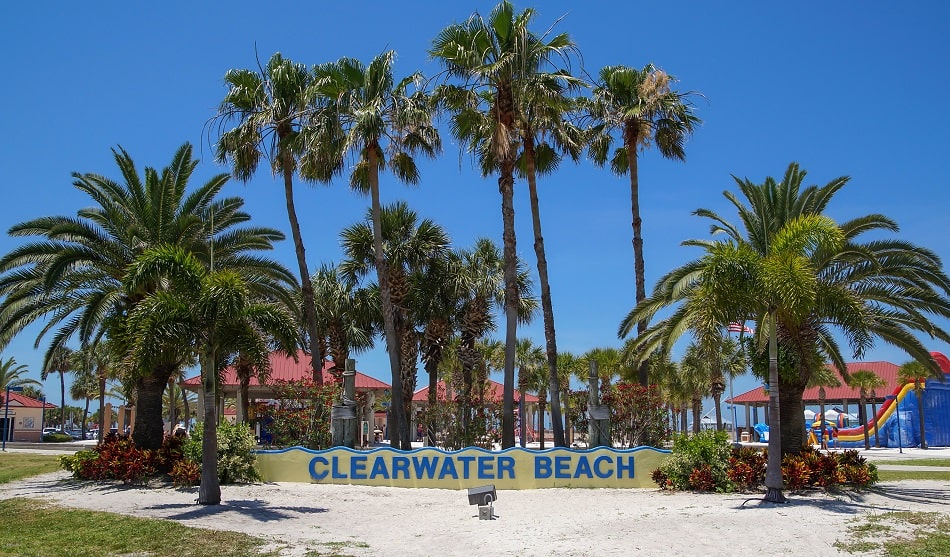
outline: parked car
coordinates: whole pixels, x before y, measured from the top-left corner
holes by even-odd
[[[74,440],[81,440],[83,439],[83,435],[81,430],[75,429],[71,429],[73,430],[68,430],[67,429],[66,434],[71,436]]]
[[[56,433],[60,433],[62,431],[58,429],[53,427],[47,427],[42,430],[42,435],[44,436]]]

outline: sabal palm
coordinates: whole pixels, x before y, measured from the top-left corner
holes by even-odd
[[[693,420],[693,432],[697,433],[701,430],[702,400],[711,393],[711,377],[709,361],[706,357],[705,350],[695,343],[690,343],[678,367],[679,382],[684,392],[689,398]]]
[[[534,391],[538,393],[539,427],[540,448],[544,449],[544,413],[546,402],[547,375],[545,367],[545,351],[528,338],[521,338],[518,343],[516,351],[516,364],[518,371],[518,387],[522,400],[528,392]],[[524,447],[526,442],[526,426],[531,417],[523,414],[521,418],[521,446]]]
[[[89,413],[89,407],[90,401],[98,395],[98,387],[93,367],[86,354],[84,348],[73,353],[73,364],[75,376],[69,390],[72,400],[80,400],[84,402],[83,413],[81,424],[81,430],[82,438],[85,439],[87,428],[86,420]]]
[[[415,387],[418,352],[417,317],[413,312],[411,301],[412,280],[413,274],[424,273],[427,266],[448,256],[450,240],[445,230],[431,219],[422,219],[404,203],[400,202],[391,206],[369,211],[363,222],[345,228],[341,233],[341,242],[345,258],[339,267],[344,279],[356,282],[375,270],[378,279],[388,284],[390,309],[381,308],[383,314],[391,313],[397,360],[394,378],[393,410],[405,417]],[[408,449],[410,440],[407,420],[390,424],[393,439]],[[385,246],[383,272],[378,268],[379,260],[376,248]],[[381,305],[386,305],[380,288]],[[392,353],[392,345],[387,334],[387,342]]]
[[[898,373],[898,379],[905,384],[911,381],[914,385],[914,390],[916,397],[918,409],[920,445],[922,449],[927,449],[925,426],[925,411],[923,401],[923,392],[927,378],[934,378],[943,379],[942,373],[935,373],[920,362],[914,360],[905,363],[900,366]]]
[[[18,364],[13,356],[6,359],[0,362],[0,390],[4,390],[7,386],[16,387],[33,386],[41,388],[43,384],[34,379],[25,376],[29,371],[27,364]]]
[[[311,279],[314,286],[314,296],[318,321],[317,326],[322,341],[326,343],[328,353],[334,365],[332,372],[338,375],[342,373],[351,351],[361,352],[372,347],[372,339],[374,332],[379,295],[369,288],[359,288],[356,283],[343,277],[342,269],[324,263]]]
[[[640,70],[624,66],[607,66],[602,68],[591,99],[584,102],[588,118],[592,121],[589,153],[593,161],[600,166],[608,165],[616,175],[629,175],[630,184],[636,299],[637,304],[646,298],[642,229],[639,193],[638,157],[640,149],[655,146],[664,158],[685,160],[685,142],[700,121],[693,113],[688,93],[675,92],[670,85],[676,80],[653,65],[649,64]],[[648,381],[645,361],[640,364],[637,377],[642,386],[646,386]],[[637,323],[638,334],[642,334],[647,328],[647,321]],[[614,149],[615,134],[619,135],[619,145]]]
[[[66,346],[57,346],[51,352],[46,359],[46,363],[41,374],[41,378],[44,382],[48,377],[50,373],[55,372],[59,374],[61,391],[61,426],[65,428],[66,420],[66,405],[65,398],[66,394],[65,379],[65,373],[78,369],[75,365],[74,351],[70,348]]]
[[[192,147],[186,143],[177,150],[169,165],[159,171],[148,166],[141,177],[131,156],[120,147],[112,152],[122,178],[120,182],[98,174],[74,174],[74,186],[92,199],[93,205],[77,212],[76,216],[45,216],[13,226],[10,235],[40,237],[6,254],[0,261],[0,294],[0,337],[4,342],[30,324],[41,319],[46,323],[39,336],[55,329],[51,347],[60,346],[73,336],[90,343],[104,334],[117,336],[124,317],[148,292],[127,292],[121,281],[135,258],[149,247],[164,244],[180,245],[209,266],[213,258],[215,268],[240,267],[275,281],[285,280],[288,272],[250,253],[269,249],[284,236],[274,229],[245,226],[249,218],[239,197],[215,199],[228,178],[225,174],[216,175],[189,193],[188,183],[199,161],[192,159]],[[134,439],[142,448],[158,448],[162,440],[161,396],[170,374],[179,367],[187,355],[167,353],[167,361],[155,360],[155,366],[148,373],[129,376],[138,393]]]
[[[284,58],[280,53],[275,53],[259,72],[246,69],[231,69],[224,75],[228,90],[219,107],[216,119],[220,129],[235,121],[235,127],[223,131],[219,136],[216,148],[217,162],[231,163],[233,176],[245,182],[249,181],[256,172],[262,158],[269,162],[273,174],[280,175],[283,183],[284,195],[300,278],[304,323],[308,336],[313,378],[316,383],[321,383],[324,355],[320,350],[314,302],[314,295],[294,198],[294,176],[300,164],[300,157],[308,154],[303,146],[307,141],[307,126],[313,110],[312,73],[303,65]],[[310,157],[319,157],[319,151],[310,151]]]
[[[443,90],[442,98],[450,101],[445,105],[454,111],[452,132],[477,155],[483,176],[498,172],[498,184],[502,202],[505,284],[505,308],[506,322],[502,448],[514,446],[513,398],[514,390],[514,369],[518,316],[517,258],[513,203],[514,175],[520,142],[524,140],[518,125],[519,107],[524,105],[524,88],[543,75],[558,72],[557,63],[565,59],[575,48],[567,33],[549,37],[535,34],[529,28],[536,13],[531,8],[517,13],[510,2],[504,0],[494,8],[487,18],[475,13],[465,22],[451,25],[442,30],[433,41],[429,54],[441,63],[449,77],[459,81]],[[486,116],[473,118],[474,110]],[[467,109],[464,102],[458,99],[468,99]]]
[[[254,284],[258,277],[247,275],[243,276],[232,270],[208,271],[194,256],[175,246],[163,246],[148,251],[138,257],[125,279],[127,290],[135,291],[160,282],[164,286],[147,297],[130,313],[127,333],[132,336],[130,358],[134,362],[148,363],[151,353],[172,345],[185,346],[197,353],[200,366],[204,400],[204,429],[202,439],[202,473],[198,504],[220,504],[220,489],[217,476],[217,451],[215,385],[231,357],[238,355],[253,362],[256,369],[267,369],[272,345],[291,357],[296,354],[298,333],[293,316],[282,303],[275,303],[267,294],[272,286],[267,280],[262,284]]]
[[[374,255],[379,284],[384,330],[390,361],[394,400],[410,398],[412,393],[403,392],[407,370],[400,371],[405,361],[399,338],[395,303],[383,245],[379,181],[379,173],[388,167],[399,180],[409,184],[417,184],[421,176],[413,156],[418,154],[433,157],[442,149],[439,135],[432,121],[432,113],[428,99],[420,88],[421,75],[414,74],[396,83],[392,71],[395,53],[387,50],[365,66],[353,58],[343,58],[335,62],[319,65],[314,70],[314,82],[319,107],[314,124],[316,135],[310,151],[320,155],[312,159],[304,159],[302,171],[307,175],[326,181],[344,171],[346,160],[351,157],[356,161],[349,179],[351,187],[371,196],[371,218]],[[391,428],[396,447],[409,449],[410,437],[408,420],[402,406],[394,405]],[[415,85],[416,91],[410,91],[410,85]]]
[[[826,394],[825,387],[835,387],[840,386],[840,381],[837,373],[827,366],[820,366],[812,375],[808,383],[808,387],[818,386],[819,410],[820,414],[819,418],[820,432],[821,437],[818,441],[822,447],[826,446],[825,440],[826,430],[825,412]]]

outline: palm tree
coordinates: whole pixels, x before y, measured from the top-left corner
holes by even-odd
[[[336,375],[341,375],[352,350],[359,353],[372,347],[376,316],[378,312],[378,294],[371,289],[358,287],[355,281],[344,278],[342,269],[324,263],[311,279],[314,286],[314,295],[318,320],[317,327],[322,340],[326,345],[333,366],[330,371]]]
[[[411,446],[409,433],[408,410],[415,387],[418,352],[418,336],[415,329],[417,318],[413,315],[410,300],[412,277],[415,273],[421,273],[430,263],[448,256],[449,236],[443,228],[430,219],[419,220],[417,214],[401,202],[377,210],[370,210],[364,222],[347,227],[340,235],[345,258],[339,269],[346,280],[357,281],[368,275],[370,271],[376,270],[377,278],[385,278],[392,306],[393,330],[399,348],[396,375],[393,379],[393,415],[401,415],[404,421],[391,424],[389,430],[398,447],[408,450]],[[377,248],[382,246],[385,239],[385,271],[380,271]],[[381,239],[375,238],[379,232]]]
[[[75,365],[74,351],[66,346],[52,346],[48,352],[48,356],[45,359],[46,365],[41,373],[41,379],[45,382],[51,372],[56,372],[60,375],[61,397],[61,427],[65,429],[66,419],[66,405],[65,398],[66,394],[65,381],[65,373],[79,368]]]
[[[352,156],[356,163],[350,176],[351,188],[371,196],[371,216],[374,262],[378,277],[385,338],[390,359],[394,400],[411,399],[411,391],[405,392],[408,371],[401,362],[405,361],[399,333],[398,317],[384,249],[379,184],[379,172],[388,167],[398,179],[408,184],[417,184],[421,176],[413,156],[419,153],[432,158],[441,150],[441,141],[434,125],[429,101],[419,86],[423,77],[417,73],[396,83],[391,72],[396,52],[387,51],[374,58],[367,67],[353,58],[342,58],[336,62],[319,65],[314,70],[314,82],[320,105],[316,123],[317,136],[313,150],[321,155],[314,160],[304,159],[304,174],[326,181],[345,170],[346,157]],[[409,419],[402,406],[394,404],[392,429],[397,448],[410,449]],[[416,86],[416,92],[408,91],[411,84]]]
[[[142,301],[131,314],[126,332],[132,337],[131,360],[147,364],[153,351],[172,345],[185,345],[197,352],[201,371],[204,402],[204,428],[202,436],[202,473],[198,504],[219,504],[221,495],[217,474],[217,451],[215,386],[230,357],[237,355],[252,361],[256,369],[267,369],[272,344],[289,356],[295,355],[298,340],[294,317],[273,290],[275,285],[252,275],[242,276],[233,270],[209,271],[192,255],[175,246],[164,246],[145,252],[138,258],[126,277],[127,288],[132,292],[160,282],[164,289],[155,292]]]
[[[928,368],[919,361],[914,360],[905,363],[900,366],[898,373],[898,379],[903,384],[913,381],[915,394],[917,400],[919,424],[920,445],[922,449],[928,449],[925,434],[925,423],[923,397],[923,391],[925,386],[925,382],[928,377],[934,377],[942,379],[942,373],[938,375],[931,371],[928,373]],[[883,385],[876,385],[877,388]]]
[[[24,364],[18,364],[13,356],[6,359],[0,362],[0,390],[4,390],[9,386],[14,387],[18,386],[22,387],[31,386],[41,388],[43,384],[33,378],[24,377],[25,374],[29,373],[28,366]]]
[[[867,397],[870,390],[883,387],[886,383],[872,371],[866,369],[862,369],[851,373],[848,382],[848,386],[859,388],[859,419],[861,423],[864,437],[865,451],[870,449],[869,431],[867,415]]]
[[[913,333],[919,332],[947,339],[947,333],[930,321],[927,315],[946,316],[950,310],[950,282],[943,270],[941,260],[931,251],[901,240],[887,238],[861,242],[859,237],[866,232],[897,232],[898,225],[886,217],[872,214],[847,221],[839,225],[845,240],[834,249],[813,251],[809,263],[819,279],[813,311],[798,325],[783,332],[783,343],[789,351],[791,368],[780,375],[780,395],[783,399],[783,435],[785,450],[797,452],[804,442],[800,416],[795,416],[810,375],[826,360],[813,357],[817,353],[823,354],[838,370],[847,370],[832,328],[843,334],[857,359],[877,338],[897,347],[923,362],[936,374],[940,368]],[[792,162],[780,183],[769,176],[761,185],[736,178],[747,204],[730,194],[725,195],[736,206],[744,226],[745,234],[713,212],[701,209],[696,213],[714,220],[714,229],[737,241],[746,241],[757,253],[767,253],[773,237],[783,225],[805,215],[821,215],[836,192],[847,184],[848,177],[838,178],[823,186],[803,187],[805,172]]]
[[[822,250],[834,251],[843,240],[841,230],[829,218],[811,215],[789,222],[771,238],[767,251],[760,253],[741,240],[729,239],[716,242],[688,242],[705,247],[707,253],[702,259],[691,262],[661,278],[652,296],[637,305],[623,321],[620,330],[622,335],[643,318],[650,318],[662,308],[683,303],[672,316],[657,323],[637,338],[637,342],[659,342],[656,337],[663,336],[662,344],[672,345],[684,331],[682,320],[690,315],[688,305],[702,300],[701,306],[712,312],[715,322],[724,323],[753,319],[758,322],[757,333],[760,346],[767,341],[769,364],[769,423],[772,428],[781,427],[778,379],[778,343],[779,327],[784,331],[796,330],[812,311],[817,298],[818,278],[809,259]],[[785,502],[782,492],[782,435],[770,435],[765,501]],[[793,407],[795,412],[801,413],[801,397]],[[801,422],[800,415],[795,418],[797,424]]]
[[[539,36],[528,29],[536,13],[531,9],[516,13],[511,3],[505,0],[495,7],[487,19],[475,12],[466,22],[451,25],[442,30],[433,41],[429,54],[444,66],[447,76],[460,80],[460,84],[444,86],[438,94],[445,106],[453,111],[453,133],[478,156],[480,169],[485,177],[497,171],[502,205],[506,321],[502,439],[502,448],[514,447],[514,374],[518,316],[518,269],[513,204],[514,178],[519,142],[524,140],[518,122],[519,108],[528,105],[525,93],[528,85],[558,72],[557,62],[566,59],[576,48],[566,33],[548,39],[547,35]],[[476,111],[482,116],[472,118]]]
[[[80,400],[84,401],[83,417],[81,423],[81,430],[82,438],[86,439],[87,423],[87,418],[89,414],[89,409],[90,401],[98,396],[98,387],[95,376],[89,364],[77,362],[76,375],[74,380],[69,389],[71,398],[75,400]],[[82,349],[74,354],[79,359],[82,357]]]
[[[516,363],[518,370],[518,388],[522,398],[530,391],[538,391],[539,403],[539,426],[540,448],[544,449],[544,407],[547,403],[542,403],[542,394],[546,388],[547,380],[547,374],[545,370],[545,352],[530,339],[524,338],[519,340],[516,352]],[[525,430],[530,416],[521,414],[521,447],[525,447],[526,441]]]
[[[705,350],[695,343],[690,343],[678,367],[680,377],[679,380],[685,391],[689,394],[692,407],[693,424],[692,433],[699,433],[701,429],[702,407],[702,400],[711,393],[711,377],[709,361],[706,357]]]
[[[216,158],[219,163],[231,162],[233,175],[246,183],[256,172],[261,158],[267,158],[273,173],[282,176],[286,207],[294,245],[301,286],[302,302],[314,383],[323,383],[322,371],[325,355],[320,351],[314,302],[314,295],[294,200],[293,181],[295,171],[304,156],[319,157],[318,151],[302,152],[307,142],[306,124],[312,112],[312,75],[303,64],[297,64],[276,52],[259,72],[245,69],[230,69],[224,77],[229,90],[218,108],[217,122],[222,128],[233,121],[237,122],[235,127],[220,133],[216,149]]]
[[[684,143],[701,121],[693,114],[692,105],[688,102],[689,93],[681,93],[671,89],[674,78],[651,64],[640,70],[623,66],[605,66],[601,71],[591,99],[583,104],[592,123],[589,153],[594,162],[601,166],[610,163],[611,170],[619,176],[629,175],[631,196],[633,243],[635,266],[636,303],[646,299],[642,230],[639,198],[638,155],[640,149],[655,146],[664,158],[685,160]],[[638,369],[638,378],[641,385],[648,385],[647,369],[645,359]],[[637,323],[638,334],[643,334],[647,327],[647,321]],[[615,139],[613,134],[620,134],[619,147],[611,151]]]
[[[73,337],[90,344],[105,336],[120,337],[125,317],[149,292],[127,292],[121,281],[135,258],[151,245],[176,244],[196,255],[206,265],[221,269],[239,267],[279,282],[290,276],[284,269],[250,254],[255,251],[269,249],[284,236],[274,229],[243,226],[249,218],[240,198],[215,198],[229,178],[224,174],[217,175],[190,193],[187,184],[198,163],[192,159],[192,147],[186,143],[177,150],[169,165],[160,171],[147,166],[141,177],[132,158],[121,147],[112,151],[123,180],[119,182],[98,174],[73,174],[75,187],[90,197],[94,204],[77,212],[75,217],[59,216],[43,217],[20,223],[10,228],[10,235],[40,237],[6,254],[0,262],[0,346],[31,323],[41,320],[45,323],[38,339],[55,330],[51,345],[60,346]],[[153,359],[154,367],[148,370],[140,367],[127,378],[137,393],[134,439],[139,448],[159,448],[163,437],[161,398],[170,375],[192,357],[185,351]],[[116,361],[123,359],[123,345],[115,345]]]
[[[824,438],[826,429],[825,420],[825,410],[826,394],[825,387],[836,387],[841,385],[837,374],[830,368],[826,366],[820,366],[813,374],[808,385],[809,387],[818,386],[818,390],[820,417],[819,416],[821,438],[819,440],[820,446],[825,447],[826,445]]]

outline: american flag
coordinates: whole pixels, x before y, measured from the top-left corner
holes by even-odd
[[[727,328],[728,332],[744,333],[749,334],[754,334],[754,330],[751,328],[741,323],[737,322],[734,322],[729,324]]]

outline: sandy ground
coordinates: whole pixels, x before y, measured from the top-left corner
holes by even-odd
[[[33,497],[67,506],[173,520],[189,526],[238,531],[266,538],[285,556],[305,555],[308,550],[358,556],[481,555],[570,556],[641,555],[844,555],[833,544],[850,539],[848,527],[872,514],[905,510],[950,513],[950,483],[934,481],[884,483],[867,493],[828,494],[821,492],[789,494],[790,502],[784,505],[762,504],[760,494],[708,494],[672,493],[651,489],[551,489],[498,492],[495,521],[478,520],[476,507],[468,505],[465,491],[280,483],[222,487],[222,505],[208,507],[196,505],[197,488],[139,487],[75,482],[66,472],[56,472],[0,486],[0,498]],[[948,455],[927,452],[927,456],[944,457]],[[892,457],[881,452],[881,463]]]

